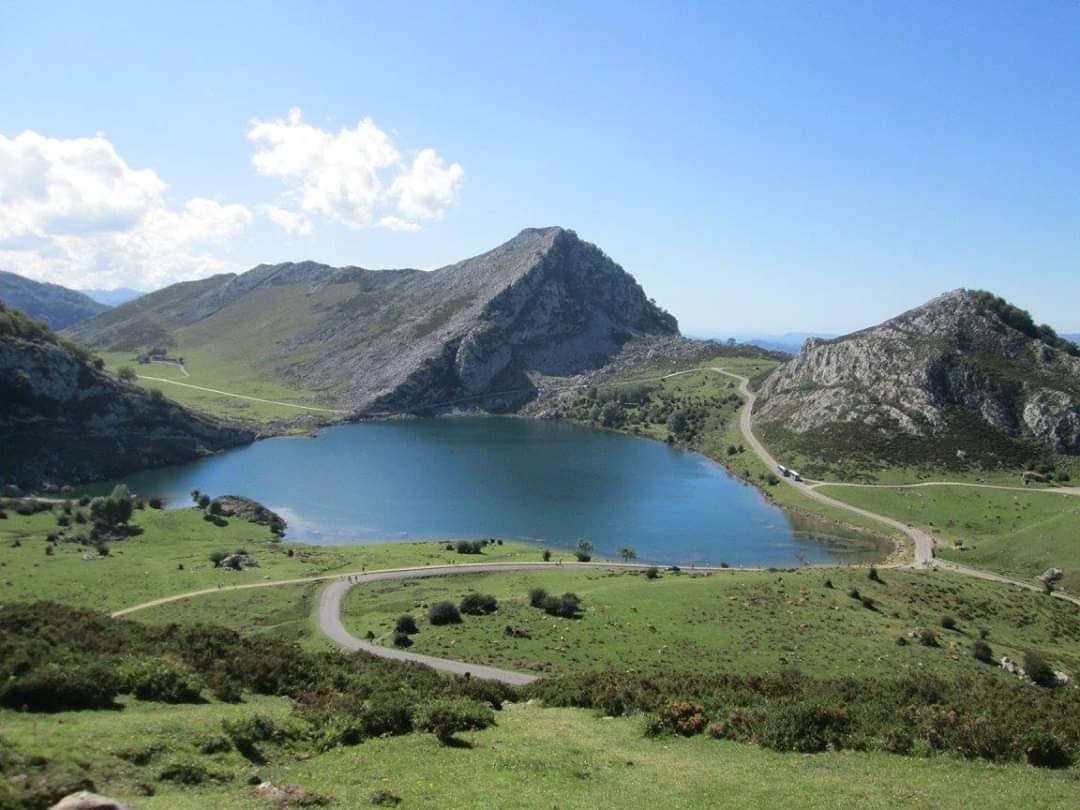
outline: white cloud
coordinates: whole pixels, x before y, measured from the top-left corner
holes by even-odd
[[[419,219],[441,218],[445,208],[453,203],[463,180],[464,171],[460,164],[454,162],[448,168],[433,149],[424,149],[418,153],[410,169],[396,177],[390,188],[390,194],[398,198],[398,208],[404,215]]]
[[[0,134],[0,266],[34,278],[77,287],[129,286],[146,289],[231,268],[226,261],[204,250],[208,245],[224,242],[250,225],[253,217],[246,207],[198,197],[188,200],[179,211],[170,209],[162,199],[167,185],[152,169],[135,170],[128,166],[108,139],[100,135],[88,138],[54,139],[28,130],[11,139]]]
[[[252,162],[259,174],[284,180],[289,189],[284,202],[297,211],[275,206],[279,211],[300,216],[301,212],[318,214],[353,228],[381,227],[412,232],[421,228],[417,220],[441,218],[446,208],[454,203],[465,172],[458,162],[447,167],[434,149],[422,149],[408,168],[390,137],[368,117],[333,134],[304,122],[300,108],[291,109],[286,119],[253,122],[247,137],[257,146]],[[281,214],[274,221],[288,229]]]
[[[275,205],[263,204],[258,207],[261,213],[289,234],[308,236],[314,234],[314,226],[308,217],[302,213],[291,211]]]

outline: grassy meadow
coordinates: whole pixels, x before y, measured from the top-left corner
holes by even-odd
[[[1066,572],[1061,586],[1074,593],[1080,592],[1080,497],[1036,491],[1026,492],[955,486],[905,488],[865,488],[823,485],[819,490],[832,497],[930,530],[938,539],[938,554],[943,558],[1029,580],[1036,578],[1051,567],[1059,567]]]

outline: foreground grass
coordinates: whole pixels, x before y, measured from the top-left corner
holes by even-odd
[[[52,511],[24,517],[9,511],[7,520],[0,520],[0,602],[47,599],[77,606],[113,611],[165,596],[203,589],[351,572],[367,569],[499,560],[540,559],[540,547],[522,543],[487,546],[483,555],[462,555],[447,550],[444,543],[429,542],[323,546],[275,541],[267,528],[236,519],[221,528],[204,520],[197,509],[158,510],[136,511],[131,525],[142,532],[127,540],[111,543],[109,556],[101,557],[93,547],[58,542],[49,556],[47,533],[59,531]],[[166,615],[225,624],[218,605],[194,600],[188,605],[168,607]],[[258,563],[258,567],[240,572],[214,567],[209,558],[212,551],[230,552],[243,547]],[[266,606],[268,626],[279,623],[272,616],[280,609],[291,610],[292,596],[258,592],[245,599]],[[234,616],[236,624],[260,620],[240,609]]]
[[[511,703],[498,713],[495,728],[460,735],[469,746],[445,747],[428,734],[377,739],[313,756],[284,747],[262,750],[267,762],[257,765],[234,751],[207,755],[200,750],[221,732],[221,721],[258,714],[289,724],[288,702],[282,699],[256,697],[239,706],[212,704],[177,707],[133,701],[117,712],[73,712],[49,716],[0,712],[4,730],[21,752],[41,756],[78,774],[85,765],[98,790],[148,810],[190,810],[211,806],[225,810],[246,810],[263,805],[247,782],[267,779],[275,784],[295,783],[326,797],[330,808],[367,807],[378,790],[400,797],[402,807],[461,808],[488,807],[541,808],[649,807],[944,808],[1073,807],[1077,789],[1077,771],[1054,772],[1015,765],[1001,766],[940,756],[926,759],[864,753],[778,754],[747,745],[699,737],[646,739],[638,718],[598,718],[585,711]],[[202,784],[185,787],[159,777],[176,762],[199,765],[211,776]]]
[[[1080,534],[1077,530],[1080,498],[1044,492],[1023,492],[947,486],[903,489],[824,486],[819,489],[832,497],[930,530],[939,538],[938,555],[944,558],[1032,581],[1052,566],[1062,568],[1066,574],[1061,586],[1072,592],[1080,592]]]
[[[344,604],[345,623],[358,638],[371,631],[381,643],[390,644],[394,622],[402,613],[414,614],[421,631],[413,636],[413,651],[525,671],[560,673],[603,669],[650,674],[717,670],[759,675],[792,668],[819,677],[895,676],[913,672],[932,672],[944,677],[991,671],[1006,679],[1013,677],[972,658],[971,645],[984,629],[997,657],[1022,658],[1024,651],[1034,650],[1070,673],[1080,670],[1080,627],[1074,606],[1038,594],[940,572],[882,571],[879,582],[870,580],[864,569],[801,569],[781,572],[739,572],[702,575],[664,573],[655,581],[634,573],[562,571],[471,575],[371,583],[353,588]],[[426,620],[426,607],[441,600],[459,601],[469,591],[492,594],[500,601],[497,614],[465,617],[460,625],[433,626]],[[527,593],[537,586],[557,595],[570,590],[582,598],[583,613],[577,620],[552,617],[528,604]],[[926,647],[908,636],[916,628],[932,628],[941,646]],[[848,594],[853,587],[874,601],[872,610]],[[526,631],[531,638],[509,637],[503,633],[507,626]],[[940,625],[946,615],[956,619],[956,628],[948,631]]]

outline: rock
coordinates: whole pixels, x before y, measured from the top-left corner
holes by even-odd
[[[131,810],[130,806],[122,802],[85,791],[79,791],[64,798],[49,809],[52,810]]]
[[[283,808],[323,806],[327,803],[326,798],[318,794],[311,792],[299,785],[291,784],[276,786],[269,782],[263,782],[255,788],[255,795],[259,798]]]
[[[1039,577],[1039,581],[1046,585],[1050,585],[1055,583],[1062,579],[1064,573],[1061,568],[1052,567],[1045,572]]]
[[[209,507],[211,513],[225,517],[233,517],[261,525],[266,525],[276,532],[283,532],[287,525],[285,519],[253,499],[242,496],[232,495],[225,495],[214,498]]]
[[[958,289],[874,327],[833,340],[809,339],[800,353],[769,376],[759,391],[754,420],[795,447],[811,446],[812,440],[847,448],[863,446],[872,433],[895,441],[881,445],[911,454],[916,445],[943,464],[988,461],[1006,444],[1020,450],[1035,443],[1052,452],[1080,453],[1080,358],[1075,347],[1032,323],[1027,314],[984,292]],[[992,435],[996,441],[971,439],[979,430]]]
[[[221,559],[219,563],[220,568],[239,571],[255,567],[259,567],[257,561],[253,558],[246,554],[240,553],[232,553]]]

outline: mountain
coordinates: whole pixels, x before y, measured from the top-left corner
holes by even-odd
[[[261,265],[241,275],[222,275],[159,290],[77,326],[70,334],[94,348],[130,351],[154,344],[176,348],[179,354],[212,354],[220,367],[255,368],[294,387],[316,392],[335,406],[366,412],[447,407],[452,400],[468,400],[495,410],[515,407],[533,396],[538,377],[573,374],[603,365],[632,336],[678,334],[676,319],[651,302],[633,278],[595,246],[562,227],[527,229],[492,251],[434,271],[337,268],[313,262]]]
[[[829,339],[836,337],[836,334],[803,332],[790,332],[779,335],[749,336],[741,341],[772,351],[777,351],[789,354],[797,354],[807,340],[812,338]]]
[[[83,293],[57,285],[33,281],[13,273],[0,271],[0,301],[24,312],[31,317],[46,322],[51,328],[59,330],[72,326],[106,311],[109,307],[98,302]]]
[[[140,297],[146,293],[130,288],[122,288],[102,289],[84,289],[79,291],[99,303],[111,307],[118,306]]]
[[[754,417],[764,437],[780,451],[808,459],[819,469],[853,458],[867,464],[931,462],[956,466],[965,463],[1020,465],[1047,453],[1080,453],[1080,347],[1058,337],[1049,326],[1036,326],[1028,313],[985,291],[955,290],[875,327],[833,340],[810,340],[796,357],[779,368],[762,384]]]
[[[1065,333],[1060,336],[1076,344],[1080,345],[1080,333]]]
[[[102,370],[103,364],[83,348],[57,336],[50,328],[16,310],[0,306],[0,483],[35,487],[45,482],[71,482],[113,477],[144,467],[185,462],[221,449],[253,441],[252,432],[191,412],[159,394],[134,385],[121,382]]]

